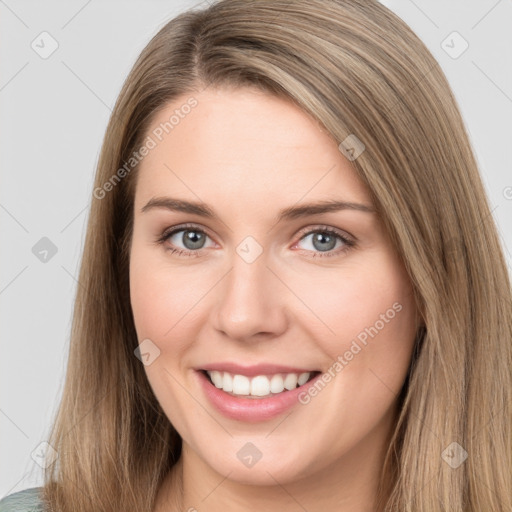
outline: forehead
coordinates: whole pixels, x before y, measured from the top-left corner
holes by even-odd
[[[352,200],[369,201],[368,193],[348,160],[340,153],[336,142],[319,123],[291,102],[257,90],[248,89],[208,89],[200,93],[183,95],[169,103],[155,117],[147,132],[154,146],[143,159],[140,165],[136,198],[139,202],[153,195],[161,195],[166,192],[181,192],[189,197],[196,196],[203,198],[215,196],[220,200],[231,201],[236,197],[263,202],[284,199],[286,204],[306,198],[335,196]]]

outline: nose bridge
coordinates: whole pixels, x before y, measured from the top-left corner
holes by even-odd
[[[282,303],[283,295],[283,290],[279,288],[279,281],[268,267],[269,263],[268,255],[256,241],[249,238],[240,243],[233,255],[231,269],[225,277],[218,306],[217,327],[231,338],[238,339],[246,339],[255,334],[266,333],[278,334],[284,325],[285,316]]]

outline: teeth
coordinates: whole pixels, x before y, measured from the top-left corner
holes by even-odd
[[[291,374],[287,374],[284,380],[284,386],[287,390],[291,390],[296,388],[297,386],[298,375],[294,373],[289,373]]]
[[[301,386],[306,383],[309,378],[310,373],[303,373],[299,375],[298,380],[298,385]]]
[[[282,392],[284,389],[284,383],[283,379],[281,375],[275,375],[271,378],[270,385],[270,391],[275,394]]]
[[[221,372],[217,371],[212,371],[211,373],[210,371],[210,376],[214,385],[218,388],[222,388],[223,386],[223,378]]]
[[[261,375],[252,378],[242,375],[234,375],[227,372],[214,371],[207,371],[207,373],[216,387],[234,395],[262,397],[280,393],[286,390],[292,390],[304,384],[309,380],[311,373],[307,372],[299,374],[294,373],[284,374],[276,374],[271,376]]]
[[[249,378],[245,376],[241,375],[233,375],[233,393],[240,395],[249,395],[251,387],[251,382]]]
[[[256,396],[267,396],[270,392],[270,383],[268,378],[264,376],[256,376],[251,381],[251,390],[250,394]]]
[[[231,392],[233,391],[233,379],[232,375],[226,372],[224,372],[224,374],[222,382],[222,386],[221,386],[224,391]]]

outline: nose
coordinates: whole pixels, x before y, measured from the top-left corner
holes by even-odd
[[[215,328],[227,337],[235,340],[248,342],[253,341],[259,341],[280,336],[287,329],[287,297],[286,288],[270,267],[264,251],[255,261],[249,262],[235,252],[232,262],[232,267],[219,285],[220,298],[215,315]]]

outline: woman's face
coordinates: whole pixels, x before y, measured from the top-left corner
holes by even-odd
[[[407,375],[416,329],[415,307],[409,280],[375,211],[369,194],[332,138],[312,119],[291,103],[252,89],[206,90],[195,95],[184,95],[160,111],[149,130],[136,188],[134,226],[130,260],[131,303],[147,376],[158,401],[183,440],[183,452],[203,468],[242,483],[283,484],[340,466],[356,473],[380,452],[393,423],[397,396]],[[330,202],[350,203],[341,208],[305,207]],[[213,371],[214,386],[205,370]]]

